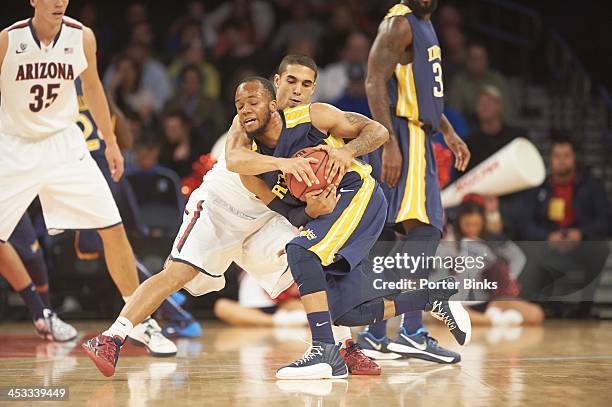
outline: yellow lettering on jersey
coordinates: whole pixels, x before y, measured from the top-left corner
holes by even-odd
[[[396,16],[401,16],[407,14],[412,13],[411,9],[407,6],[403,4],[397,4],[390,9],[385,17],[385,19],[387,19]]]
[[[437,59],[441,61],[441,50],[439,46],[438,45],[434,45],[428,49],[428,61],[430,62]]]
[[[286,182],[284,174],[280,173],[279,172],[276,185],[272,188],[271,192],[275,194],[279,199],[283,199],[286,194],[287,194],[288,190],[286,186]]]

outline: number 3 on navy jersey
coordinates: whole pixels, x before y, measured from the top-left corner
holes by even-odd
[[[77,124],[81,129],[86,140],[87,146],[89,151],[95,151],[100,149],[101,145],[100,140],[102,137],[97,131],[88,115],[82,112],[79,115],[77,119]]]
[[[57,83],[47,84],[46,91],[46,99],[45,96],[45,87],[39,84],[31,86],[30,92],[34,98],[34,102],[30,103],[29,107],[32,112],[40,112],[43,108],[47,108],[55,101],[58,96],[56,90],[60,88],[61,85]]]
[[[444,97],[444,88],[442,78],[442,67],[440,63],[436,62],[432,64],[432,68],[434,73],[434,79],[436,83],[433,87],[433,93],[435,97]]]

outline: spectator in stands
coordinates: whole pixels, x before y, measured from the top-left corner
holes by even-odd
[[[160,164],[175,171],[181,178],[191,173],[192,169],[192,163],[197,160],[200,155],[210,151],[212,144],[208,144],[206,139],[202,139],[194,136],[190,122],[186,114],[181,111],[167,112],[163,118],[163,136],[160,160]]]
[[[360,113],[368,117],[371,117],[371,113],[369,109],[367,97],[365,91],[365,86],[364,81],[366,77],[367,68],[365,64],[355,64],[347,66],[348,85],[343,95],[338,99],[332,102],[333,105],[344,111],[348,111]]]
[[[354,19],[349,5],[343,2],[338,2],[333,7],[330,21],[326,26],[320,42],[321,50],[317,59],[316,59],[319,64],[324,67],[337,60],[340,56],[343,47],[351,33],[357,30],[357,25]]]
[[[341,96],[348,84],[348,67],[355,64],[367,64],[367,60],[369,52],[371,41],[363,32],[355,31],[347,39],[342,54],[342,58],[340,61],[330,64],[326,68],[320,70],[317,89],[314,95],[317,101],[328,102],[335,100]]]
[[[501,95],[502,103],[506,119],[512,118],[514,113],[514,107],[510,99],[508,86],[506,80],[502,74],[489,68],[488,54],[486,48],[479,44],[473,44],[468,47],[465,70],[456,74],[450,86],[448,97],[448,102],[450,106],[458,110],[469,117],[473,117],[476,113],[477,99],[481,88],[486,85],[491,85],[497,88]]]
[[[466,308],[470,315],[472,324],[500,326],[509,325],[540,325],[544,318],[544,313],[538,305],[519,299],[520,287],[516,280],[523,270],[525,263],[525,256],[518,246],[501,235],[489,232],[484,198],[472,193],[466,197],[458,209],[452,232],[447,234],[437,254],[439,256],[482,256],[484,267],[471,269],[466,265],[466,269],[457,274],[457,278],[467,278],[479,280],[486,279],[497,284],[497,288],[490,290],[476,290],[470,293],[468,297],[472,302]]]
[[[210,137],[213,142],[226,130],[227,123],[222,104],[217,100],[204,96],[201,91],[202,87],[202,82],[201,69],[195,65],[187,65],[180,71],[180,83],[179,87],[173,96],[166,105],[165,110],[170,111],[182,110],[190,120],[196,133],[202,137]]]
[[[170,24],[166,38],[166,50],[172,58],[182,51],[192,40],[204,42],[204,24],[206,16],[206,10],[202,1],[198,0],[191,0],[186,3],[185,13]]]
[[[456,74],[464,70],[466,65],[467,55],[466,39],[464,34],[460,27],[452,25],[450,26],[444,26],[441,30],[441,43],[443,55],[442,63],[443,69],[443,79],[445,84],[452,84]]]
[[[518,137],[526,137],[526,130],[510,126],[506,122],[503,101],[503,97],[499,89],[490,85],[484,85],[477,94],[475,108],[477,121],[472,127],[465,140],[471,152],[471,158],[466,171],[470,170],[476,166],[513,140]]]
[[[141,79],[142,73],[141,68],[135,60],[126,53],[123,53],[116,61],[113,65],[113,74],[107,84],[107,93],[121,110],[125,112],[133,112],[137,113],[144,110],[151,110],[152,95],[141,87]]]
[[[317,42],[323,31],[322,25],[316,20],[311,17],[310,11],[310,7],[306,0],[294,0],[292,3],[290,18],[284,21],[273,37],[271,48],[276,52],[280,52],[292,41],[303,38],[311,39],[313,42]]]
[[[202,42],[198,40],[194,40],[185,44],[185,46],[179,58],[172,62],[168,69],[168,74],[171,79],[172,85],[177,89],[180,85],[180,74],[182,69],[188,65],[194,65],[200,68],[202,81],[201,84],[201,92],[203,96],[215,99],[219,98],[221,89],[221,83],[219,73],[214,65],[206,60],[206,52]]]
[[[471,170],[517,137],[527,137],[526,130],[510,126],[505,121],[505,116],[501,93],[493,86],[488,85],[482,87],[478,95],[476,104],[477,120],[472,126],[465,140],[472,155],[466,171]],[[504,226],[503,233],[512,239],[519,239],[519,227],[522,217],[522,203],[525,193],[521,192],[500,197],[497,204]],[[460,174],[453,169],[453,178],[457,178]]]
[[[317,44],[309,38],[298,38],[291,41],[288,45],[284,55],[293,54],[303,55],[308,56],[314,59],[316,58],[317,48]]]
[[[582,301],[592,301],[599,277],[610,251],[609,243],[603,240],[608,236],[609,230],[610,208],[608,198],[603,184],[589,175],[586,171],[577,168],[576,151],[573,141],[566,137],[557,137],[552,142],[550,153],[549,176],[541,186],[533,190],[524,208],[524,240],[547,241],[549,244],[527,245],[528,265],[521,279],[526,298],[546,299],[555,294],[568,294],[582,289]],[[573,288],[560,284],[559,279],[576,282]]]
[[[159,166],[159,161],[161,149],[161,144],[158,138],[152,137],[146,137],[139,140],[134,147],[134,167],[130,169],[130,173],[143,172],[150,172]]]
[[[450,5],[443,5],[437,10],[436,15],[436,19],[437,25],[441,28],[450,27],[461,28],[463,23],[461,14],[456,6]]]
[[[151,95],[150,106],[155,113],[160,112],[168,98],[171,96],[171,90],[164,65],[159,61],[151,57],[149,45],[140,43],[131,43],[128,47],[125,52],[137,65],[141,73],[137,88],[147,91]],[[107,90],[112,90],[112,86],[116,80],[115,76],[117,69],[117,64],[113,64],[106,71],[104,77],[104,84]]]
[[[268,38],[275,24],[275,16],[273,8],[266,1],[256,0],[233,0],[224,2],[208,14],[205,19],[204,29],[208,47],[211,48],[219,44],[222,39],[224,28],[229,22],[234,26],[240,26],[247,23],[251,32],[251,36],[245,40],[249,42],[258,45],[262,45]]]

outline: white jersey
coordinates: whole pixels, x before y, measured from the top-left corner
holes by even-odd
[[[62,131],[75,123],[79,113],[74,81],[88,65],[84,51],[82,23],[64,16],[60,31],[52,43],[45,47],[37,38],[30,19],[17,22],[8,28],[8,46],[0,72],[0,133],[27,138],[44,138]]]

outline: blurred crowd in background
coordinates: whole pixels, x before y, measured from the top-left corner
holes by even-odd
[[[333,104],[342,109],[370,116],[364,85],[369,50],[379,24],[388,9],[396,1],[252,0],[190,1],[178,3],[169,15],[181,15],[171,19],[154,13],[149,3],[138,1],[125,2],[110,16],[103,17],[96,1],[71,4],[68,14],[95,30],[98,42],[99,67],[107,94],[126,115],[135,140],[133,148],[124,152],[130,174],[154,172],[161,168],[172,170],[183,180],[183,192],[187,195],[215,159],[209,155],[217,141],[228,128],[235,113],[234,102],[235,86],[241,78],[251,75],[272,76],[283,55],[293,53],[310,55],[320,67],[314,100]],[[459,209],[449,212],[448,238],[480,240],[488,242],[509,240],[548,241],[549,245],[521,247],[527,259],[521,272],[507,274],[532,299],[540,289],[571,268],[577,270],[581,288],[598,280],[611,248],[605,240],[611,235],[609,198],[603,184],[580,165],[578,149],[571,134],[556,134],[546,155],[548,177],[540,188],[501,198],[468,195]],[[442,2],[433,19],[443,52],[445,113],[460,136],[465,139],[472,153],[468,171],[517,137],[530,137],[529,130],[518,126],[522,113],[503,68],[491,66],[488,48],[477,38],[471,38],[465,28],[461,10],[451,2]],[[453,169],[451,154],[438,136],[436,149],[440,182],[444,187],[459,176]],[[516,258],[494,246],[497,256],[509,267]],[[510,290],[517,297],[520,290]]]

